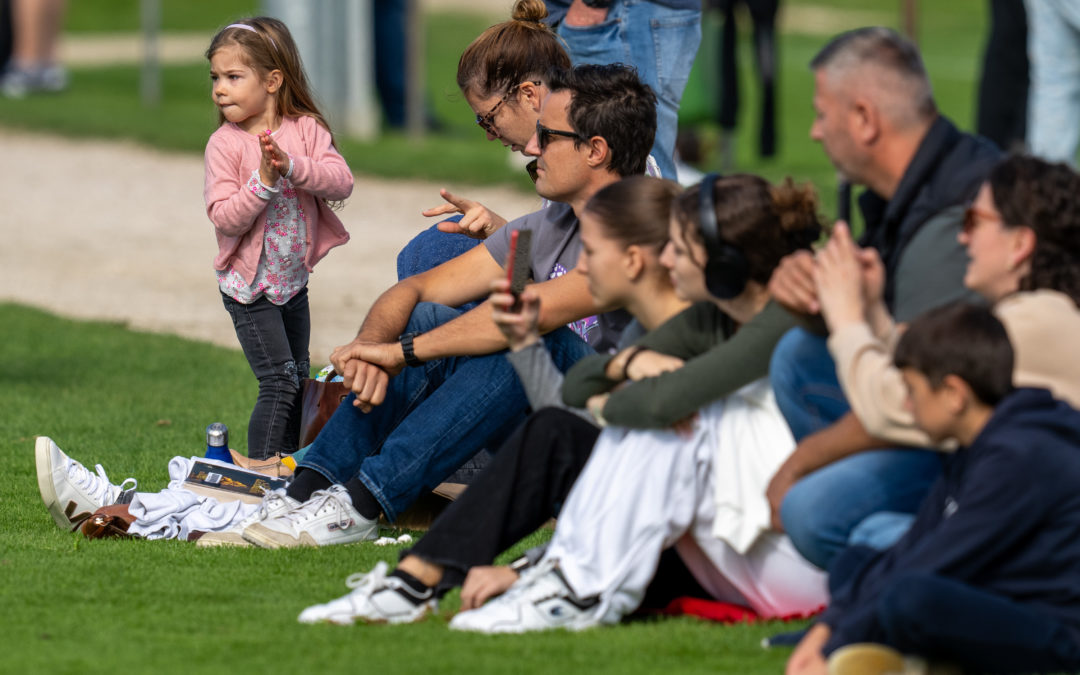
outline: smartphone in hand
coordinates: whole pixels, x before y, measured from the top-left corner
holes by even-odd
[[[530,255],[532,230],[518,230],[512,232],[510,236],[510,249],[506,265],[507,279],[510,285],[510,292],[515,298],[514,304],[509,311],[516,312],[520,310],[520,304],[519,297],[529,279],[530,271]]]

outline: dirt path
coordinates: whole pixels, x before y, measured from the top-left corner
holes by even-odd
[[[221,302],[210,263],[217,249],[202,199],[203,169],[201,156],[163,152],[127,143],[73,140],[0,129],[5,167],[0,185],[4,242],[0,250],[0,299],[37,306],[67,317],[121,321],[136,329],[170,333],[238,349],[232,326]],[[395,281],[395,255],[412,236],[430,224],[418,211],[439,201],[438,185],[416,181],[395,181],[358,177],[353,194],[340,214],[352,236],[352,242],[331,252],[316,268],[310,282],[313,330],[311,344],[312,363],[324,363],[332,348],[351,339],[368,308],[379,293]],[[467,189],[450,185],[505,215],[520,215],[539,206],[538,198],[502,188]]]

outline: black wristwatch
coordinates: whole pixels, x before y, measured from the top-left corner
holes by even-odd
[[[413,343],[414,339],[418,333],[410,333],[402,334],[399,340],[403,351],[403,354],[406,365],[410,367],[417,367],[423,365],[423,361],[419,360],[415,355]]]
[[[583,0],[584,4],[592,8],[599,9],[605,9],[609,8],[612,4],[613,0]]]

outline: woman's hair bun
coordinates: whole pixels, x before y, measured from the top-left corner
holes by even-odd
[[[511,18],[516,21],[535,23],[542,23],[544,19],[548,16],[548,11],[544,0],[516,0],[511,13]]]
[[[822,231],[821,219],[819,213],[819,201],[815,190],[809,182],[796,185],[791,177],[786,177],[782,183],[771,187],[771,195],[781,227],[794,242],[808,246],[818,239]]]

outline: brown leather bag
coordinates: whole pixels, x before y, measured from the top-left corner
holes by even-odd
[[[299,440],[299,448],[305,447],[313,442],[315,438],[340,404],[348,395],[351,391],[341,382],[331,382],[336,373],[332,372],[327,375],[326,381],[320,381],[306,377],[302,383],[301,418]]]
[[[107,538],[129,538],[133,536],[127,533],[130,526],[136,519],[130,513],[128,504],[115,504],[101,507],[82,523],[81,530],[86,538],[90,539]]]

